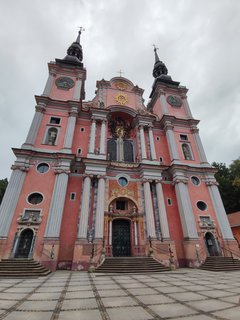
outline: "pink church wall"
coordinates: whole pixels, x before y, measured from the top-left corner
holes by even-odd
[[[91,127],[91,123],[89,120],[79,119],[76,124],[74,135],[72,148],[72,152],[75,154],[77,154],[77,149],[80,148],[82,149],[82,152],[80,156],[85,157],[87,156],[88,150],[88,146],[90,137]],[[81,132],[80,129],[82,127],[86,130],[83,132]]]
[[[56,78],[53,85],[51,90],[49,96],[51,99],[55,99],[65,101],[69,100],[73,100],[73,95],[75,86],[72,88],[68,90],[58,89],[55,83],[55,82],[58,78],[57,76]],[[73,78],[72,79],[75,83],[75,79]]]
[[[166,94],[166,99],[168,111],[169,115],[170,115],[180,118],[188,118],[188,117],[184,108],[183,103],[181,107],[172,107],[167,101],[168,94],[167,96]]]
[[[158,129],[157,130],[153,130],[155,149],[158,162],[160,157],[164,158],[163,159],[163,164],[170,164],[171,161],[170,156],[168,149],[168,146],[166,137],[164,132]],[[157,137],[160,137],[160,139],[158,142]]]

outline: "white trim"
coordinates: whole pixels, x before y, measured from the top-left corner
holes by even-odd
[[[192,176],[190,176],[190,180],[192,184],[193,185],[197,187],[199,187],[201,184],[201,179],[198,177],[194,175]],[[192,178],[196,178],[200,181],[199,182],[197,185],[192,182]]]
[[[55,126],[56,125],[60,125],[62,121],[62,118],[57,116],[50,116],[49,123],[47,124]],[[58,122],[60,123],[51,123],[51,119],[53,118],[61,120]]]
[[[41,174],[45,174],[46,173],[50,170],[50,166],[48,162],[41,162],[39,163],[35,166],[37,173]],[[38,166],[42,164],[47,164],[48,166],[48,170],[45,172],[39,172],[38,170]]]
[[[37,191],[33,191],[27,195],[26,200],[26,201],[28,204],[36,206],[43,203],[45,199],[44,194],[40,193],[42,192]],[[29,196],[33,194],[36,193],[40,194],[43,198],[41,202],[37,204],[33,204],[28,201]]]

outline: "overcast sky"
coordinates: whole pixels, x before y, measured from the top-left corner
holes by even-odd
[[[154,60],[152,43],[158,46],[160,59],[165,63],[173,80],[179,81],[189,89],[188,96],[190,107],[195,118],[201,120],[199,125],[201,138],[209,161],[225,162],[227,165],[240,156],[240,38],[240,0],[234,0],[122,0],[34,0],[7,0],[0,3],[0,41],[1,45],[0,56],[1,77],[0,82],[0,146],[1,150],[0,165],[0,178],[10,177],[10,168],[15,158],[10,147],[19,147],[24,142],[35,111],[35,102],[34,95],[42,94],[48,75],[47,62],[59,58],[63,58],[69,45],[76,39],[78,26],[82,26],[87,30],[82,34],[83,62],[87,69],[86,96],[87,100],[93,99],[96,81],[103,78],[108,80],[117,75],[119,69],[124,70],[124,76],[145,90],[144,97],[147,103],[153,81],[152,72]]]

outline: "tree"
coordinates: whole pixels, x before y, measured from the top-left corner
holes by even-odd
[[[8,184],[8,181],[6,177],[5,179],[1,179],[0,182],[0,203],[1,203],[6,189]]]
[[[223,202],[226,212],[229,213],[233,212],[240,211],[240,159],[235,159],[232,164],[228,167],[223,163],[219,163],[213,162],[212,165],[213,166],[218,169],[218,171],[215,176],[217,181],[219,184],[219,189]]]

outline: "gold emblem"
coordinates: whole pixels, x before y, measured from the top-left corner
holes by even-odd
[[[128,102],[128,98],[127,95],[120,93],[121,94],[117,94],[115,97],[116,102],[119,104],[124,105]]]
[[[118,89],[123,91],[127,89],[127,84],[126,84],[122,82],[118,82],[117,81],[116,86]]]

